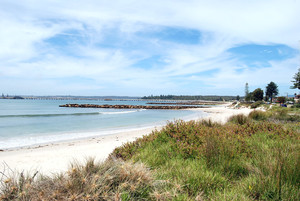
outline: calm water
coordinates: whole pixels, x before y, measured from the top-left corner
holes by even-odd
[[[171,121],[177,119],[189,119],[206,115],[200,111],[172,110],[165,110],[113,109],[85,108],[60,108],[59,105],[69,103],[76,103],[81,104],[85,103],[92,104],[112,104],[145,105],[146,101],[98,101],[76,100],[0,100],[0,149],[10,148],[24,146],[67,140],[77,139],[95,136],[112,134],[117,132],[165,124],[168,120]]]

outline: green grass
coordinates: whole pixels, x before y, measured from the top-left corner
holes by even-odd
[[[248,117],[242,116],[232,117],[233,121],[223,126],[217,124],[212,126],[210,122],[186,122],[180,121],[169,123],[161,132],[155,132],[148,136],[116,149],[113,154],[125,160],[142,162],[155,171],[155,178],[171,181],[168,190],[180,188],[180,193],[173,200],[192,200],[196,199],[203,200],[297,200],[300,196],[300,167],[299,122],[282,123],[274,121],[274,114],[255,111]],[[281,117],[288,114],[280,111]]]
[[[250,112],[249,116],[248,116],[250,119],[258,121],[263,120],[267,120],[269,117],[269,115],[265,112],[257,110]]]
[[[74,162],[67,173],[50,177],[41,176],[37,177],[20,175],[3,181],[0,196],[1,200],[299,200],[300,194],[300,145],[299,141],[300,133],[299,109],[274,108],[268,112],[252,111],[248,117],[241,115],[232,117],[227,124],[222,125],[208,121],[177,121],[168,123],[161,131],[155,131],[144,137],[115,149],[106,162],[102,163],[96,163],[89,159],[85,165],[79,165]]]

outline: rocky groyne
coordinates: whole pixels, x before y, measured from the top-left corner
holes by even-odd
[[[105,108],[124,109],[154,109],[173,110],[187,109],[194,108],[204,108],[201,106],[186,106],[178,105],[174,106],[166,105],[162,106],[144,105],[110,105],[106,104],[104,105],[86,104],[64,104],[66,105],[61,105],[58,107],[66,107],[85,108]]]

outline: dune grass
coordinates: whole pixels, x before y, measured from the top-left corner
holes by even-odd
[[[136,163],[126,162],[119,160],[108,160],[103,163],[97,163],[92,159],[88,159],[85,165],[80,165],[76,163],[72,163],[68,173],[56,175],[51,177],[45,176],[39,176],[38,178],[32,179],[33,178],[22,174],[18,177],[13,178],[9,178],[3,181],[0,196],[0,200],[22,200],[26,201],[51,200],[75,200],[73,201],[82,200],[154,200],[158,197],[167,199],[172,195],[163,190],[166,184],[162,181],[154,180],[152,172],[141,163]]]
[[[297,200],[300,196],[299,184],[300,180],[300,156],[299,133],[300,123],[294,121],[287,123],[273,122],[275,116],[255,110],[249,117],[239,115],[231,118],[231,122],[223,126],[204,121],[200,122],[191,121],[187,122],[179,121],[170,123],[161,131],[154,132],[150,135],[116,149],[113,154],[125,160],[142,162],[156,171],[156,178],[171,181],[170,189],[179,188],[181,193],[176,196],[173,200],[192,200],[196,199],[203,200]]]
[[[149,135],[115,149],[106,162],[102,163],[96,163],[92,160],[88,160],[85,165],[73,163],[67,173],[51,177],[41,176],[26,176],[22,174],[17,177],[7,178],[2,184],[0,196],[1,200],[298,200],[300,196],[300,124],[297,110],[284,110],[277,108],[268,112],[252,111],[248,117],[240,115],[232,117],[227,124],[222,125],[208,121],[177,121],[168,123],[162,130],[153,132]]]

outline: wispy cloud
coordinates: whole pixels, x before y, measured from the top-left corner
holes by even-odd
[[[282,1],[273,0],[244,2],[235,0],[224,2],[219,0],[205,1],[136,1],[132,0],[120,1],[14,1],[4,1],[0,2],[0,82],[3,93],[29,94],[120,95],[178,94],[220,94],[243,95],[244,86],[247,81],[252,89],[258,87],[264,88],[271,80],[279,84],[281,93],[294,93],[289,88],[291,78],[298,68],[300,60],[299,51],[300,15],[298,11],[300,2],[292,0]]]

